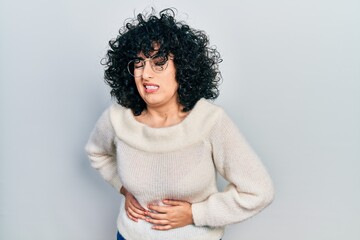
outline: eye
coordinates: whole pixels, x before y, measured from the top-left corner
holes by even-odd
[[[167,58],[165,57],[159,56],[152,59],[153,60],[153,64],[156,66],[162,67],[160,66],[162,66],[167,62]]]
[[[139,59],[135,59],[133,62],[134,66],[134,68],[142,68],[144,65],[143,61]]]

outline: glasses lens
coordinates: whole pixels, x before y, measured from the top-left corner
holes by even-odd
[[[129,73],[133,76],[134,76],[134,66],[133,61],[130,61],[128,64],[127,68]]]
[[[137,76],[141,76],[143,71],[144,63],[144,61],[139,59],[134,59],[136,60],[131,60],[128,64],[128,71],[131,75],[136,77]]]
[[[167,57],[161,56],[157,56],[153,58],[152,59],[152,67],[154,71],[159,72],[165,70],[167,66],[167,59],[168,61]]]
[[[136,59],[132,60],[129,62],[127,67],[128,71],[131,75],[135,77],[139,77],[142,76],[144,70],[145,64],[146,61],[149,61],[152,69],[156,72],[160,72],[166,69],[168,64],[168,57],[164,56],[155,56],[152,58],[144,60],[140,59]]]

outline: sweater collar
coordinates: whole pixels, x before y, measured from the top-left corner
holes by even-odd
[[[174,151],[188,147],[201,141],[209,134],[219,115],[222,110],[221,108],[209,102],[204,99],[200,99],[184,120],[177,124],[172,126],[160,128],[153,128],[137,121],[132,113],[131,109],[125,108],[116,103],[111,106],[110,111],[110,119],[116,134],[118,138],[130,146],[136,149],[148,152],[160,152]]]

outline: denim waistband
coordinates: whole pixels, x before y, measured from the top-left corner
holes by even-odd
[[[117,233],[117,240],[126,240],[118,231]],[[220,238],[220,240],[221,240],[221,239]]]

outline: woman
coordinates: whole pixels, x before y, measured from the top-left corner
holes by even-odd
[[[118,100],[104,112],[98,121],[90,137],[86,149],[93,167],[99,170],[103,177],[117,189],[125,198],[121,203],[117,224],[118,230],[118,239],[137,240],[218,240],[222,237],[225,225],[242,221],[254,215],[270,204],[273,198],[273,190],[272,183],[263,165],[224,110],[204,99],[215,99],[218,95],[218,83],[221,77],[217,66],[221,60],[217,50],[209,47],[208,39],[204,33],[174,19],[174,11],[169,8],[160,12],[159,18],[153,13],[148,16],[139,14],[135,20],[125,25],[116,39],[109,42],[110,48],[107,54],[105,76],[106,82],[112,87],[111,94]],[[216,170],[230,183],[223,192],[218,192],[216,185]]]

